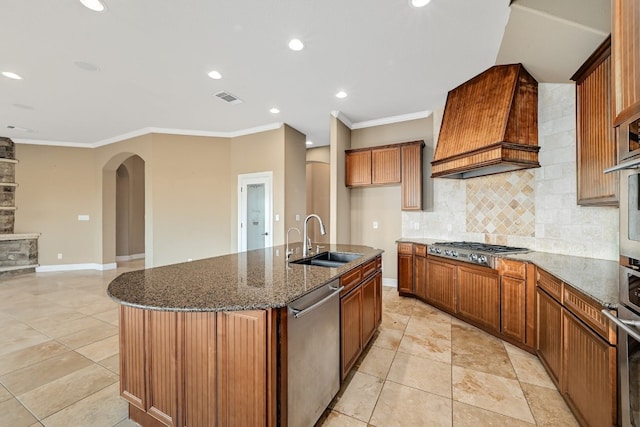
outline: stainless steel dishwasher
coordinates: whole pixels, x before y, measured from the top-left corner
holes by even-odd
[[[310,427],[314,425],[340,388],[340,315],[339,294],[342,289],[338,279],[292,302],[288,307],[288,339],[287,343],[288,355],[288,427]]]

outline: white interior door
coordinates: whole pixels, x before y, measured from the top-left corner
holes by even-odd
[[[238,198],[239,202],[238,235],[238,247],[239,251],[244,251],[257,249],[272,246],[272,172],[262,172],[264,173],[244,174],[238,176]]]

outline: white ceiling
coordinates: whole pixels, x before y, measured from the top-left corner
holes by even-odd
[[[416,117],[443,105],[448,91],[496,63],[500,51],[503,59],[527,64],[525,58],[506,50],[503,35],[510,15],[509,0],[434,0],[423,9],[412,8],[407,0],[187,0],[105,0],[107,12],[98,13],[87,10],[76,0],[1,0],[0,71],[14,71],[25,78],[18,81],[0,76],[0,136],[9,136],[17,142],[52,143],[62,145],[97,146],[153,130],[191,134],[230,136],[287,123],[305,134],[317,146],[329,143],[329,115],[338,110],[358,127],[398,116]],[[212,95],[224,89],[245,101],[238,105],[226,104]],[[295,36],[306,44],[302,52],[289,51],[286,43]],[[91,72],[76,67],[74,60],[95,64],[100,70]],[[214,68],[223,74],[222,80],[211,80],[206,74]],[[593,51],[595,41],[587,39],[582,50]],[[333,95],[341,89],[349,93],[347,99],[338,99]],[[509,42],[517,44],[517,38],[528,36],[514,31]],[[272,106],[282,110],[275,116],[268,111]],[[590,30],[597,22],[579,24]],[[27,130],[7,129],[8,125]]]

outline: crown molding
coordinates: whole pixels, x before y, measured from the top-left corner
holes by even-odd
[[[432,111],[427,110],[418,112],[395,116],[371,120],[356,122],[352,124],[351,129],[359,129],[383,125],[396,123],[413,120],[425,118],[429,117],[432,113]]]
[[[222,132],[168,128],[152,127],[144,128],[116,136],[93,143],[86,144],[73,142],[44,140],[22,139],[12,139],[15,143],[22,144],[66,147],[81,148],[97,148],[137,137],[155,133],[162,134],[193,136],[215,137],[224,138],[233,138],[262,132],[279,129],[285,124],[281,122],[276,122],[268,124],[244,129],[236,131]]]
[[[353,124],[353,123],[345,114],[338,110],[334,110],[330,112],[332,116],[339,120],[350,129],[352,128]]]

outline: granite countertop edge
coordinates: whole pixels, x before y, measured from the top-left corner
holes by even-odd
[[[528,262],[532,263],[561,280],[568,285],[599,303],[605,308],[616,310],[619,304],[618,284],[619,276],[619,265],[617,261],[544,252],[534,250],[524,253],[499,256],[502,258]],[[411,243],[428,245],[448,240],[446,239],[416,238],[402,238],[395,241],[399,243]]]
[[[361,257],[336,268],[295,264],[291,262],[301,259],[301,244],[291,246],[295,252],[287,264],[284,245],[246,252],[236,253],[187,262],[133,271],[121,274],[110,283],[107,289],[108,297],[122,305],[147,310],[181,312],[209,312],[263,310],[285,307],[293,301],[336,279],[382,254],[383,250],[360,245],[327,245],[327,250],[348,253],[361,253]]]

